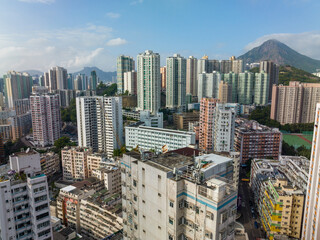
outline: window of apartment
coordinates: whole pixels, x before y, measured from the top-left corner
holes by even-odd
[[[137,211],[138,210],[134,209],[134,215],[137,216]]]
[[[158,179],[161,179],[161,175],[158,175]]]
[[[161,210],[158,209],[158,212],[161,213]]]
[[[170,200],[169,201],[169,205],[172,209],[174,206],[174,202]]]
[[[133,198],[135,202],[136,200],[137,202],[137,196],[135,194]]]
[[[158,193],[158,196],[161,197],[161,193]]]

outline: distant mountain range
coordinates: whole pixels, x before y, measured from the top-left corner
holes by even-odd
[[[73,73],[73,75],[82,74],[86,74],[84,75],[90,76],[92,71],[95,70],[97,74],[98,78],[99,76],[100,81],[107,82],[111,82],[116,81],[116,71],[112,72],[105,72],[100,69],[96,67],[84,67],[83,70]]]
[[[116,71],[112,72],[106,72],[96,67],[85,67],[80,71],[72,73],[74,75],[80,74],[84,74],[88,76],[90,76],[92,71],[95,70],[100,80],[101,81],[105,82],[109,82],[116,81]],[[21,72],[26,72],[30,74],[31,76],[36,77],[43,75],[43,72],[36,70],[26,70]]]
[[[262,60],[271,60],[276,63],[280,65],[289,65],[306,71],[311,73],[316,71],[316,69],[320,69],[320,60],[316,60],[301,54],[294,50],[289,47],[283,43],[277,40],[273,39],[266,41],[260,46],[256,47],[244,54],[238,57],[238,59],[242,59],[246,63],[251,63],[258,62]]]
[[[43,73],[43,72],[36,70],[27,70],[23,71],[20,72],[26,72],[30,74],[30,75],[34,77],[38,77],[44,74]]]

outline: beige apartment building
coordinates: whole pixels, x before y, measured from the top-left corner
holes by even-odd
[[[185,113],[175,113],[173,114],[173,118],[174,126],[179,130],[188,130],[189,128],[189,123],[199,122],[199,112],[187,112]]]
[[[272,90],[272,101],[270,118],[276,120],[282,124],[305,123],[310,123],[314,122],[314,117],[317,103],[320,102],[320,84],[316,83],[302,83],[295,81],[291,81],[293,82],[289,82],[289,86],[279,85],[273,85]]]
[[[228,103],[232,102],[232,87],[227,82],[221,81],[219,84],[218,98],[220,101],[220,103]]]
[[[92,153],[92,150],[90,148],[72,147],[65,147],[61,152],[62,167],[63,175],[63,179],[67,181],[81,181],[89,177],[93,176],[93,170],[101,168],[101,162],[104,161],[105,157],[103,154],[97,153]]]

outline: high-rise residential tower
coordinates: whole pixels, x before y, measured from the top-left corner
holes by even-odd
[[[93,70],[92,72],[91,70],[90,83],[90,90],[96,90],[98,79],[96,78],[98,78],[95,70]]]
[[[269,75],[263,71],[259,72],[261,73],[255,73],[254,92],[254,100],[253,102],[258,105],[266,105],[268,104],[269,90]]]
[[[146,50],[145,52],[138,55],[137,58],[137,94],[138,110],[148,110],[155,114],[159,110],[161,102],[161,92],[160,59],[160,55],[150,50]]]
[[[132,57],[122,55],[117,58],[117,90],[119,94],[125,93],[124,92],[124,74],[125,72],[129,72],[135,70],[135,62]]]
[[[164,67],[162,67],[160,68],[161,80],[161,89],[164,90],[166,89],[166,69],[167,69],[165,65]]]
[[[270,118],[276,120],[282,124],[305,123],[312,123],[314,120],[314,116],[316,108],[316,104],[320,101],[320,83],[302,83],[294,81],[290,81],[288,86],[278,85],[274,85],[273,88],[271,110]]]
[[[311,239],[315,240],[320,238],[320,223],[319,218],[320,206],[318,200],[320,196],[320,177],[319,179],[320,171],[320,131],[319,133],[320,127],[320,105],[318,102],[316,107],[314,123],[314,129],[312,145],[310,162],[309,175],[304,212],[303,228],[302,235],[302,240],[307,240]]]
[[[211,73],[199,73],[198,76],[198,100],[200,101],[202,98],[207,97],[218,98],[219,89],[219,85],[221,80],[221,74],[218,72],[215,71]]]
[[[216,105],[219,101],[218,99],[210,98],[202,98],[200,102],[200,112],[199,133],[199,148],[208,151],[213,150],[213,115]]]
[[[32,120],[33,140],[36,146],[40,146],[44,147],[49,145],[53,145],[55,141],[60,138],[61,125],[60,102],[58,94],[35,94],[30,97],[30,104]]]
[[[241,73],[237,76],[239,76],[238,83],[238,103],[243,104],[252,104],[253,102],[254,83],[254,74],[250,72],[246,71],[243,73]]]
[[[279,66],[273,62],[271,61],[261,61],[260,64],[260,72],[263,71],[268,74],[269,78],[269,92],[268,101],[271,101],[272,97],[272,87],[274,84],[278,84],[279,78]]]
[[[243,60],[238,59],[240,60],[233,59],[232,62],[232,72],[236,73],[240,73],[243,72],[244,69]]]
[[[112,157],[114,149],[120,149],[123,144],[123,131],[122,108],[122,97],[85,96],[76,98],[77,117],[78,137],[78,145],[81,147],[91,147],[95,151],[103,151],[107,153],[108,157]]]
[[[49,88],[50,91],[58,89],[68,89],[68,77],[67,70],[61,67],[55,66],[57,67],[52,67],[48,72],[49,81],[48,82],[49,85],[45,85]]]
[[[15,101],[20,99],[29,98],[32,92],[32,87],[33,83],[32,78],[28,73],[21,73],[13,71],[9,71],[5,76],[4,74],[4,84],[5,100],[8,108],[14,108],[15,104]]]
[[[231,88],[231,100],[229,102],[237,103],[238,101],[238,74],[231,72],[230,72],[222,75],[224,82],[228,83]]]
[[[130,95],[136,95],[137,93],[137,72],[135,71],[131,71],[129,72],[125,72],[124,75],[124,94],[127,90]]]
[[[197,79],[197,58],[195,58],[192,56],[191,56],[187,59],[186,76],[186,94],[190,94],[193,96],[197,96],[198,92],[197,91],[198,86]]]
[[[166,81],[167,79],[166,88],[166,107],[170,108],[174,108],[185,109],[186,101],[186,59],[182,57],[178,54],[174,54],[173,57],[168,57],[166,63],[167,61],[167,76]]]

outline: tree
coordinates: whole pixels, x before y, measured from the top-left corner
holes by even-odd
[[[60,153],[62,148],[63,149],[66,146],[73,146],[77,145],[73,142],[71,142],[69,137],[64,136],[58,139],[54,142],[55,150],[58,153]]]
[[[61,118],[63,122],[68,122],[77,123],[76,112],[76,101],[74,97],[70,102],[70,103],[69,107],[63,108],[61,108]]]

